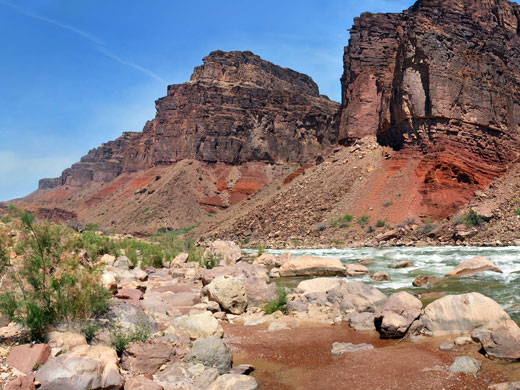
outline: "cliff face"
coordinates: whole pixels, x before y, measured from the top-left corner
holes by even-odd
[[[337,141],[333,124],[339,105],[320,95],[317,86],[310,77],[272,64],[249,52],[229,52],[215,51],[205,58],[202,66],[196,67],[190,81],[184,84],[169,86],[167,96],[156,101],[156,118],[146,124],[142,133],[125,133],[119,138],[91,151],[77,163],[63,172],[61,180],[45,179],[40,182],[40,189],[47,189],[61,184],[80,186],[92,182],[108,182],[122,174],[159,166],[170,165],[184,159],[192,159],[209,163],[225,163],[235,165],[253,161],[269,163],[303,163],[313,160],[326,148]]]
[[[520,39],[519,32],[520,6],[505,0],[421,0],[402,14],[364,14],[355,20],[349,44],[345,49],[344,64],[345,71],[342,78],[343,97],[339,133],[340,142],[348,143],[367,134],[377,136],[379,143],[396,149],[417,151],[421,160],[415,174],[422,182],[418,190],[423,196],[422,205],[424,214],[432,214],[441,217],[449,215],[470,198],[475,190],[487,186],[492,179],[505,171],[509,164],[517,159],[520,153],[519,139],[520,119]]]
[[[503,0],[421,0],[403,13],[379,14],[365,13],[355,19],[344,55],[341,106],[320,95],[317,86],[309,77],[269,63],[250,52],[213,52],[195,69],[188,83],[168,86],[167,96],[156,101],[157,114],[140,133],[124,133],[121,137],[91,151],[58,178],[41,180],[40,190],[23,200],[28,204],[53,215],[77,213],[79,219],[128,232],[154,232],[159,227],[182,227],[203,221],[197,233],[245,238],[273,236],[286,241],[293,238],[317,237],[314,227],[348,214],[369,216],[371,220],[394,225],[431,218],[439,220],[450,216],[469,203],[477,190],[482,190],[520,160],[520,5]]]

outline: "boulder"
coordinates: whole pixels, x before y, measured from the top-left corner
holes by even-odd
[[[510,319],[502,323],[485,335],[480,341],[484,350],[488,356],[488,357],[506,360],[520,360],[520,329],[516,323]]]
[[[124,389],[127,390],[164,390],[163,386],[162,386],[143,376],[133,377],[126,380]]]
[[[216,278],[220,276],[234,276],[238,273],[235,267],[222,266],[218,266],[211,269],[205,269],[203,268],[199,271],[199,275],[204,286],[209,284]]]
[[[271,254],[268,254],[264,253],[256,258],[253,262],[253,264],[259,264],[267,266],[278,266],[275,256]]]
[[[246,262],[240,262],[235,265],[236,272],[235,276],[244,284],[249,305],[262,305],[267,301],[275,297],[276,291],[276,285],[273,283],[269,283],[268,269],[264,265],[258,264],[250,264]]]
[[[45,365],[51,354],[51,347],[46,344],[24,344],[12,348],[7,358],[7,363],[12,367],[25,374],[32,372],[35,367]]]
[[[4,390],[35,390],[35,385],[33,381],[28,378],[24,376],[18,376],[5,385]]]
[[[376,329],[380,334],[382,338],[400,338],[404,336],[413,322],[420,316],[422,308],[422,304],[420,300],[407,292],[402,291],[391,295],[386,301],[376,315],[374,321]]]
[[[220,259],[220,265],[229,266],[233,265],[242,258],[242,253],[241,249],[238,245],[231,241],[216,240],[218,241],[211,242],[208,247],[203,254],[203,258],[208,258],[211,256],[215,256]]]
[[[363,265],[359,264],[346,264],[345,268],[346,270],[346,275],[352,277],[368,275],[370,273],[369,272],[368,268]]]
[[[222,308],[226,311],[237,315],[242,314],[245,310],[248,303],[245,286],[241,281],[234,277],[228,276],[220,276],[215,279],[208,285],[207,289],[209,298],[214,301],[219,303]]]
[[[455,277],[474,274],[486,271],[491,271],[495,272],[502,273],[502,271],[496,267],[496,266],[492,261],[480,256],[477,256],[472,258],[461,263],[446,274],[447,277]]]
[[[180,267],[186,263],[188,263],[187,262],[189,258],[189,254],[185,253],[180,253],[171,261],[170,266],[171,267]]]
[[[175,348],[170,344],[165,342],[155,341],[147,341],[133,342],[127,345],[123,353],[121,361],[122,367],[126,370],[138,375],[141,374],[153,374],[164,364],[173,360],[175,356]]]
[[[370,350],[374,349],[373,345],[364,343],[360,344],[345,343],[333,342],[331,349],[331,356],[339,356],[348,353],[356,352],[366,350]]]
[[[124,381],[119,371],[117,354],[113,349],[99,346],[93,347],[87,345],[75,347],[72,351],[54,358],[49,359],[36,373],[36,380],[41,383],[40,390],[117,390],[123,387]]]
[[[87,341],[84,335],[70,332],[59,332],[55,331],[47,333],[44,337],[44,341],[51,347],[51,352],[52,356],[56,356],[58,353],[69,351],[78,346],[87,345]]]
[[[375,316],[375,313],[365,312],[361,313],[353,312],[345,315],[344,319],[349,325],[351,327],[358,331],[371,330],[375,330],[374,320]]]
[[[310,279],[300,282],[297,287],[296,291],[303,294],[313,293],[324,292],[326,293],[340,285],[341,279],[337,278],[327,277],[329,278],[323,277],[319,277],[317,278]]]
[[[455,358],[454,362],[452,364],[449,368],[449,371],[460,373],[472,374],[475,375],[480,370],[481,362],[473,358],[466,356],[460,356]]]
[[[302,257],[295,258],[284,263],[280,268],[280,276],[284,277],[305,276],[345,276],[345,268],[339,259],[335,258],[324,258],[309,256],[300,256]]]
[[[163,386],[166,390],[174,389],[175,390],[195,390],[192,386],[193,380],[192,376],[181,362],[175,362],[168,365],[163,369],[158,372],[154,377],[154,381],[159,384]]]
[[[138,300],[142,299],[143,295],[143,291],[133,288],[123,288],[118,290],[116,294],[116,298],[121,299],[125,299],[138,301]]]
[[[381,282],[384,281],[392,281],[392,280],[388,273],[384,271],[379,271],[381,272],[377,272],[371,275],[371,279],[377,281]]]
[[[213,368],[206,368],[202,374],[200,375],[195,379],[194,384],[196,390],[208,389],[213,382],[219,377],[219,373],[217,369]]]
[[[491,329],[496,327],[502,322],[510,319],[509,315],[504,311],[500,305],[490,298],[476,292],[458,295],[448,295],[437,300],[426,306],[422,318],[425,332],[438,336],[448,334],[467,334],[478,328]]]
[[[207,311],[199,314],[187,315],[180,316],[174,319],[174,325],[175,329],[185,331],[192,339],[205,338],[212,336],[222,337],[223,333],[223,330],[217,319],[214,318],[211,312]]]
[[[208,368],[217,368],[220,374],[226,373],[232,368],[233,356],[231,351],[229,348],[220,338],[214,336],[208,338],[196,340],[193,344],[193,346],[189,353],[183,358],[184,362],[190,365],[201,364]]]
[[[418,275],[412,283],[414,287],[424,287],[429,285],[434,284],[441,280],[441,278],[435,276],[429,275]]]
[[[414,265],[412,262],[408,261],[401,261],[393,268],[397,269],[401,269],[404,268],[413,267]]]
[[[253,377],[244,375],[230,374],[225,374],[220,376],[216,381],[212,383],[208,390],[254,390],[258,389],[258,385],[256,381]]]
[[[377,289],[361,282],[356,281],[348,282],[342,281],[339,285],[327,293],[327,299],[329,303],[337,304],[342,312],[351,312],[355,311],[360,312],[374,312],[379,309],[387,298],[384,294]]]
[[[116,257],[112,255],[108,254],[104,254],[101,258],[100,261],[104,264],[109,265],[113,265],[116,260]]]
[[[130,259],[126,256],[119,256],[115,262],[113,263],[113,267],[117,269],[123,270],[127,270],[130,268],[131,264],[131,263]]]
[[[276,263],[278,267],[279,267],[285,263],[294,259],[293,255],[291,253],[287,252],[275,257],[276,258]]]

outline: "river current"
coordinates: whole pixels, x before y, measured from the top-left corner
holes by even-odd
[[[458,294],[476,291],[492,298],[502,305],[516,322],[520,322],[520,247],[465,247],[446,246],[442,247],[396,247],[384,248],[314,249],[284,250],[266,250],[266,253],[278,255],[289,251],[294,256],[310,255],[321,257],[337,257],[344,263],[356,263],[360,259],[366,258],[371,259],[372,263],[366,265],[370,272],[386,271],[391,276],[392,282],[378,282],[371,280],[369,275],[355,279],[376,287],[388,295],[394,292],[404,290],[413,294],[429,292],[443,292],[449,294]],[[413,280],[419,275],[432,275],[442,277],[451,269],[463,261],[475,256],[482,256],[492,260],[503,273],[485,272],[470,276],[455,278],[447,278],[430,288],[417,288],[412,285]],[[409,268],[397,269],[391,268],[404,259],[410,261],[415,265]],[[289,286],[297,286],[298,279],[279,281]],[[246,251],[251,253],[255,251]]]

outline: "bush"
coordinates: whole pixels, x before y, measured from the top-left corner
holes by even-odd
[[[84,325],[82,329],[82,333],[84,334],[86,340],[89,345],[95,335],[95,334],[100,328],[97,324],[88,323]]]
[[[392,205],[393,205],[393,201],[388,201],[384,203],[383,202],[383,207],[387,208],[388,207]]]
[[[518,208],[514,210],[514,214],[517,216],[520,216],[520,208]]]
[[[0,311],[7,315],[9,319],[20,324],[29,330],[32,339],[39,340],[48,326],[59,321],[69,321],[88,318],[107,310],[109,294],[99,282],[100,274],[99,270],[88,265],[81,265],[77,258],[66,251],[68,247],[69,234],[63,227],[47,224],[36,224],[32,215],[22,212],[21,216],[22,230],[19,245],[24,254],[20,263],[14,264],[10,269],[10,276],[16,288],[0,295]]]
[[[353,220],[353,216],[348,214],[344,216],[339,219],[338,222],[344,222],[349,223]]]
[[[485,221],[483,217],[478,214],[478,213],[471,209],[470,209],[468,213],[464,216],[464,222],[468,227],[481,226]]]
[[[265,314],[271,314],[277,311],[280,311],[285,314],[287,313],[287,298],[288,292],[286,288],[282,286],[277,286],[276,297],[271,300],[267,301],[264,307]]]
[[[370,225],[367,230],[367,234],[368,232],[369,234],[374,232],[375,230],[373,226],[371,225]]]
[[[11,222],[11,218],[10,217],[6,215],[7,216],[3,216],[0,220],[2,221],[0,222],[7,223]]]
[[[385,221],[381,220],[378,220],[376,223],[376,228],[381,228],[385,226]]]
[[[359,217],[358,217],[357,221],[361,226],[365,226],[369,221],[369,219],[368,215],[365,214]]]
[[[261,256],[265,251],[265,247],[262,245],[260,243],[257,247],[257,256]]]
[[[147,340],[150,336],[151,330],[150,324],[146,321],[142,321],[136,326],[134,330],[124,329],[119,322],[112,326],[112,333],[111,335],[112,343],[118,354],[120,356],[128,344],[139,341],[143,341]]]

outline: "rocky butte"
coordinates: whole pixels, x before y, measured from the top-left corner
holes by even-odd
[[[486,188],[498,177],[508,178],[520,155],[520,6],[505,0],[420,0],[403,13],[379,14],[365,13],[355,19],[344,55],[341,105],[319,94],[317,85],[307,76],[272,64],[249,52],[212,52],[194,72],[189,83],[169,86],[167,96],[156,101],[157,115],[140,133],[128,133],[93,150],[56,179],[42,179],[39,189],[21,202],[48,214],[75,213],[78,219],[129,232],[151,233],[159,227],[179,228],[203,221],[198,233],[236,238],[236,234],[259,237],[276,231],[282,239],[310,234],[310,226],[349,213],[399,223],[406,219],[442,219],[452,215],[473,200],[475,192]]]

